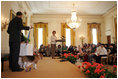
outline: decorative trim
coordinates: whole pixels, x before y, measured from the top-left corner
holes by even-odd
[[[47,24],[49,23],[40,22],[38,22],[36,23],[33,24]]]
[[[32,10],[30,5],[26,0],[25,3],[28,8],[31,12],[32,14]]]
[[[91,23],[86,23],[89,24],[102,24],[100,23],[93,22]]]
[[[36,17],[45,18],[70,18],[70,15],[64,15],[60,14],[62,15],[55,14],[57,15],[47,14],[34,14],[33,13],[32,18],[38,18]],[[103,19],[102,16],[78,16],[76,17],[85,18],[92,18],[99,19]]]
[[[117,12],[117,6],[114,6],[114,7],[107,11],[103,16],[104,17],[116,10]]]

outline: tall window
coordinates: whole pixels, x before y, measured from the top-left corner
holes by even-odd
[[[71,44],[71,38],[70,29],[66,29],[66,46],[68,46],[68,48]]]
[[[97,31],[94,27],[92,30],[93,44],[97,44]]]
[[[43,43],[43,28],[38,28],[38,48],[40,48],[40,45],[44,44]]]

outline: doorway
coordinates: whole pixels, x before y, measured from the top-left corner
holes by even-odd
[[[110,44],[111,44],[111,36],[109,36],[111,35],[107,36],[107,43]]]

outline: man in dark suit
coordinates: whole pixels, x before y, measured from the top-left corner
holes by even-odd
[[[19,71],[23,71],[24,70],[20,68],[18,64],[18,62],[20,50],[21,34],[20,36],[21,30],[28,30],[32,28],[31,26],[31,28],[26,26],[23,26],[22,19],[22,11],[21,13],[20,11],[16,13],[16,17],[10,21],[7,32],[8,32],[9,36],[9,42],[10,52],[9,63],[9,67],[13,72],[17,71],[21,72]]]

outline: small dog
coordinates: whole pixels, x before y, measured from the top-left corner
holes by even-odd
[[[29,70],[30,72],[31,68],[30,65],[33,64],[33,68],[36,69],[37,69],[37,64],[40,59],[42,59],[42,54],[40,53],[38,54],[37,54],[34,56],[20,56],[19,59],[19,63],[20,67],[25,69],[27,72]]]

